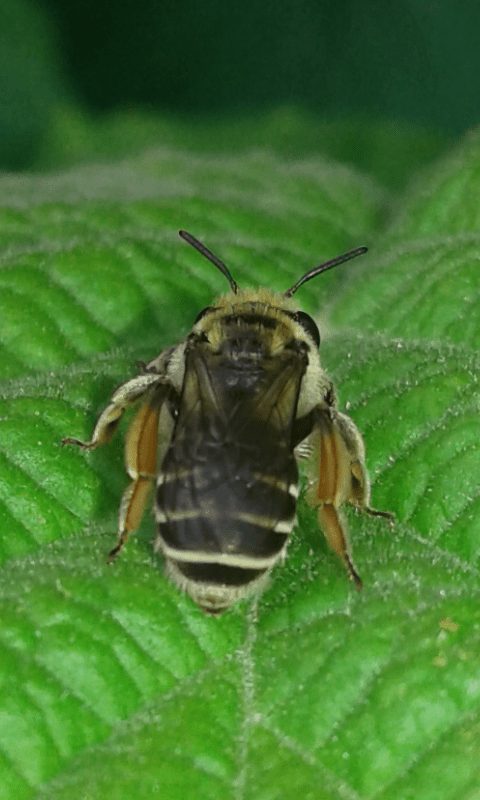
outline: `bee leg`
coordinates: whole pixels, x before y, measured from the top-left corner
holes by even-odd
[[[152,387],[161,380],[160,375],[153,373],[148,373],[137,376],[120,386],[113,395],[109,404],[100,415],[94,429],[91,439],[86,442],[70,437],[62,439],[62,445],[74,444],[86,450],[92,450],[110,442],[117,430],[124,411],[144,397]]]
[[[362,510],[369,515],[373,517],[380,517],[388,520],[390,528],[393,533],[394,530],[394,523],[395,519],[394,515],[389,512],[385,512],[377,510],[367,506],[365,506]]]
[[[166,392],[163,385],[140,410],[134,419],[127,434],[125,448],[125,459],[127,472],[132,481],[123,494],[119,513],[118,542],[108,555],[108,562],[112,563],[124,547],[131,533],[135,532],[139,525],[143,516],[152,484],[156,473],[159,415]]]
[[[342,433],[342,429],[337,423],[336,410],[322,403],[314,411],[314,429],[310,442],[316,461],[315,476],[309,492],[309,500],[317,506],[319,523],[329,545],[343,561],[349,575],[358,590],[364,585],[353,564],[347,526],[341,507],[344,502],[348,501],[351,493],[351,458],[349,445]]]
[[[130,535],[135,532],[139,525],[144,514],[148,498],[151,488],[154,476],[138,475],[131,483],[123,493],[120,507],[118,531],[118,540],[115,546],[109,553],[107,557],[108,563],[113,563],[119,554],[123,549]]]
[[[379,516],[388,520],[393,529],[393,514],[370,508],[370,483],[365,464],[365,450],[362,437],[354,423],[348,416],[339,412],[336,408],[322,404],[315,409],[314,415],[315,423],[311,441],[317,461],[317,475],[310,491],[310,500],[318,506],[319,522],[330,546],[342,559],[350,576],[357,588],[361,589],[363,584],[353,564],[346,522],[340,506],[345,502],[372,516]]]
[[[366,513],[373,517],[380,517],[388,520],[392,532],[394,528],[394,517],[391,513],[378,510],[370,507],[370,483],[367,471],[365,465],[365,454],[363,441],[359,432],[351,419],[347,417],[348,423],[348,427],[343,424],[340,428],[352,460],[351,465],[351,490],[350,495],[347,499],[348,503],[357,509]],[[337,412],[341,425],[342,419],[346,416]]]
[[[320,525],[329,545],[334,551],[343,561],[350,578],[354,583],[356,588],[360,591],[363,587],[363,582],[355,568],[351,557],[349,537],[344,516],[341,510],[332,504],[324,503],[318,507],[318,517]]]

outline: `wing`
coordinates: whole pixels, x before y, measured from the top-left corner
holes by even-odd
[[[248,366],[239,366],[221,354],[216,354],[203,347],[198,346],[186,353],[186,369],[178,422],[175,433],[176,437],[199,435],[213,438],[220,435],[230,441],[237,441],[243,445],[259,443],[258,433],[260,428],[263,440],[270,435],[283,441],[290,447],[301,381],[307,365],[305,355],[294,350],[287,350],[274,358],[249,362]]]

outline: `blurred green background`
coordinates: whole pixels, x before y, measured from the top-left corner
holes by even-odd
[[[356,120],[390,121],[407,132],[422,130],[447,142],[478,123],[480,115],[480,49],[478,45],[480,6],[477,2],[398,0],[395,4],[366,0],[331,2],[327,0],[280,0],[263,3],[251,0],[233,3],[217,0],[206,3],[153,0],[83,0],[0,0],[0,168],[10,170],[49,168],[75,161],[83,148],[78,139],[88,138],[83,119],[100,125],[114,113],[140,114],[150,120],[150,136],[159,141],[154,119],[189,119],[217,114],[220,119],[255,119],[276,109],[291,109],[334,124]],[[130,145],[134,146],[135,132],[130,128]]]

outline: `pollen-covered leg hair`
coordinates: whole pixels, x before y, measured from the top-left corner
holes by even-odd
[[[146,373],[135,377],[119,387],[113,395],[109,404],[100,415],[95,426],[91,439],[87,442],[71,437],[62,439],[62,445],[72,444],[79,445],[82,449],[91,450],[110,442],[116,433],[121,419],[126,409],[134,405],[143,398],[154,385],[159,383],[161,379],[158,374]]]
[[[122,550],[131,534],[137,529],[143,516],[153,481],[156,475],[159,415],[166,392],[163,386],[155,390],[147,403],[140,410],[134,419],[127,434],[125,446],[125,460],[128,475],[131,479],[131,483],[123,493],[119,516],[118,541],[115,547],[109,552],[108,561],[112,562]]]

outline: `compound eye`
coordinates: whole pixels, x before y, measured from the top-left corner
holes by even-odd
[[[204,308],[197,316],[194,322],[194,325],[198,323],[201,319],[213,310],[213,307],[209,306],[209,307]]]
[[[318,349],[320,345],[320,333],[318,327],[312,317],[303,311],[299,311],[294,314],[293,318],[296,322],[302,326],[302,327],[314,342]]]

